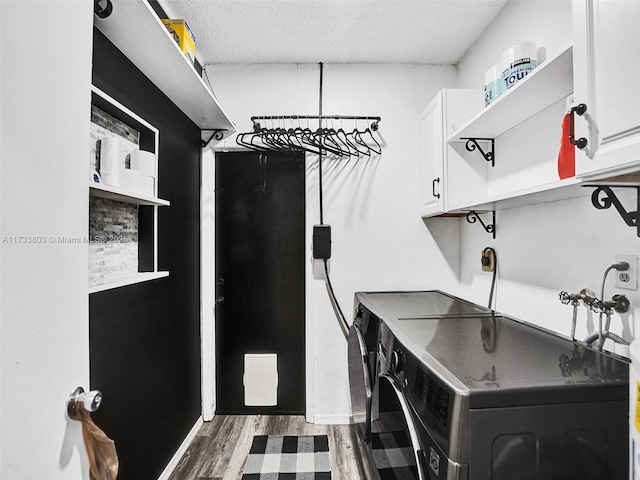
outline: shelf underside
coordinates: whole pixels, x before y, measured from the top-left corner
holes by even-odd
[[[95,197],[104,198],[121,202],[139,205],[164,206],[169,206],[171,202],[161,199],[132,192],[126,192],[114,187],[102,184],[89,183],[90,195]]]
[[[160,272],[141,272],[129,275],[121,279],[102,284],[90,286],[89,291],[90,294],[113,289],[125,286],[144,282],[166,277],[170,276],[168,271],[162,271]]]

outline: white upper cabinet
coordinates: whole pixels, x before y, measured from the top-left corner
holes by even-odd
[[[422,114],[420,124],[421,180],[422,189],[421,196],[421,212],[423,216],[436,215],[444,211],[443,178],[444,145],[443,136],[443,104],[442,91],[433,99]]]
[[[634,172],[640,168],[640,89],[637,82],[640,77],[640,29],[637,24],[640,17],[640,1],[635,1],[573,0],[574,46],[574,70],[575,104],[585,104],[587,108],[584,115],[575,117],[576,138],[586,138],[587,144],[583,151],[578,150],[576,156],[576,176],[586,179],[597,179]]]
[[[467,165],[457,152],[445,140],[454,132],[456,127],[471,117],[482,108],[484,99],[482,91],[473,89],[442,89],[432,100],[422,114],[420,127],[421,149],[421,178],[422,182],[421,205],[421,213],[423,217],[438,215],[448,211],[449,197],[456,194],[451,188],[450,177],[455,176],[458,185],[466,173],[460,170],[460,165]]]

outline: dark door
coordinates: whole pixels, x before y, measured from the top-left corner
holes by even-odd
[[[299,414],[305,412],[305,326],[305,164],[303,155],[263,154],[252,152],[216,153],[216,217],[216,369],[217,413],[228,414]],[[276,406],[245,407],[243,379],[245,354],[265,354],[277,354],[278,389]]]

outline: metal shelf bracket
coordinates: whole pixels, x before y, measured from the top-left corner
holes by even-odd
[[[213,132],[211,136],[207,141],[203,140],[201,140],[201,147],[205,149],[214,138],[217,142],[223,139],[225,130],[223,129],[202,129],[202,131],[209,131]]]
[[[637,236],[640,237],[640,186],[636,185],[615,185],[616,188],[636,188],[636,211],[627,211],[613,191],[612,186],[606,185],[584,185],[588,187],[596,187],[591,197],[592,205],[597,209],[608,209],[613,205],[628,226],[636,228]]]
[[[477,138],[461,137],[460,140],[466,140],[465,147],[467,151],[471,152],[477,149],[486,161],[491,162],[491,166],[495,168],[495,142],[493,138]],[[490,142],[490,151],[485,152],[479,144],[478,141],[483,141]]]
[[[485,224],[476,211],[471,211],[466,214],[466,219],[468,223],[474,223],[479,222],[482,226],[486,232],[492,234],[493,239],[497,238],[496,237],[496,219],[495,221],[496,216],[495,211],[491,211],[492,215],[492,223],[488,224]]]

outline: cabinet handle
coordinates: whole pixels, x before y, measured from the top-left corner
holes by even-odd
[[[432,195],[437,198],[440,198],[440,194],[438,193],[436,193],[436,183],[439,183],[440,181],[439,177],[432,180]]]
[[[575,138],[574,125],[574,114],[581,116],[586,112],[587,108],[585,104],[581,103],[579,105],[572,107],[570,111],[569,124],[569,139],[570,143],[580,149],[584,149],[587,145],[587,139],[583,137],[576,140]]]

